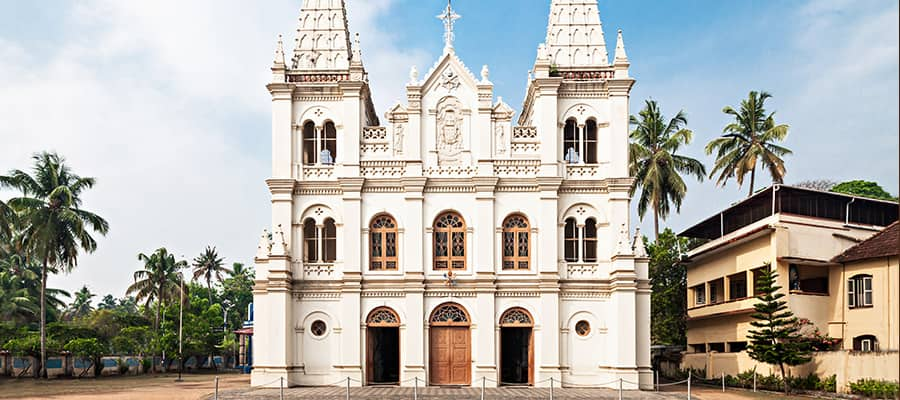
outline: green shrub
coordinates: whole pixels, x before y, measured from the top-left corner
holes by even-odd
[[[124,375],[128,373],[129,367],[127,363],[124,359],[120,358],[116,360],[117,368],[120,375]]]
[[[832,375],[822,380],[821,380],[819,384],[816,388],[817,390],[834,393],[836,392],[836,375]]]
[[[863,379],[855,382],[851,382],[850,385],[851,393],[858,394],[868,397],[879,398],[896,398],[900,392],[900,386],[897,382],[893,382],[881,380],[869,379]]]
[[[153,362],[152,358],[143,358],[141,361],[142,373],[147,373],[152,367]]]

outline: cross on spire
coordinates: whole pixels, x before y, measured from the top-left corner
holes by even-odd
[[[446,8],[437,18],[443,21],[445,30],[444,37],[445,45],[444,52],[450,52],[453,50],[453,43],[454,39],[453,26],[455,21],[462,17],[452,9],[451,0],[449,0]]]

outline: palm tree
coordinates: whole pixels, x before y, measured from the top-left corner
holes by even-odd
[[[41,265],[40,300],[41,376],[46,377],[46,283],[49,273],[69,272],[76,267],[80,249],[90,253],[96,250],[97,244],[90,231],[105,235],[109,229],[108,223],[98,215],[81,208],[83,190],[94,187],[95,179],[74,174],[66,164],[64,158],[54,153],[43,152],[33,156],[33,176],[21,170],[13,170],[6,176],[0,176],[0,186],[18,189],[22,196],[9,199],[7,205],[19,214],[21,232],[26,239],[28,255]]]
[[[84,285],[80,290],[75,293],[75,297],[67,312],[67,316],[72,319],[79,318],[88,315],[94,308],[91,303],[92,298],[97,297]]]
[[[220,283],[223,279],[223,273],[232,273],[229,269],[223,265],[223,259],[218,256],[215,247],[207,246],[204,252],[193,260],[193,279],[196,280],[202,279],[206,281],[208,289],[209,304],[212,305],[212,296],[211,283],[214,277]]]
[[[5,241],[5,238],[11,238],[14,226],[14,221],[16,215],[10,206],[0,200],[0,242]]]
[[[729,106],[724,107],[723,112],[734,117],[734,121],[723,129],[724,135],[708,143],[705,149],[707,154],[716,153],[716,162],[709,178],[718,173],[717,184],[723,186],[729,178],[734,177],[740,187],[743,183],[744,177],[749,171],[750,175],[749,196],[754,193],[755,175],[758,160],[762,162],[762,167],[769,171],[774,183],[782,183],[786,172],[782,157],[791,154],[791,150],[775,144],[776,141],[783,141],[788,134],[789,126],[785,124],[776,124],[774,118],[775,112],[767,114],[763,104],[771,97],[770,93],[751,91],[747,99],[741,102],[740,112]]]
[[[138,301],[145,301],[146,306],[150,308],[151,302],[156,301],[156,316],[153,329],[158,332],[162,305],[169,299],[179,295],[181,288],[182,275],[181,269],[187,266],[186,261],[176,261],[174,255],[169,254],[166,248],[160,248],[149,256],[142,253],[138,255],[138,259],[144,263],[144,267],[134,273],[134,283],[126,290],[128,295],[134,294]]]
[[[685,113],[681,110],[667,123],[655,100],[647,100],[644,109],[640,111],[639,117],[631,116],[629,121],[635,128],[630,135],[630,173],[636,180],[629,195],[633,196],[637,189],[642,188],[638,204],[639,215],[642,220],[649,207],[653,209],[655,238],[659,238],[659,218],[666,219],[673,204],[677,213],[688,190],[680,174],[689,174],[702,181],[706,173],[704,165],[699,160],[676,154],[681,146],[691,143],[693,132],[686,128],[687,120]]]
[[[0,270],[0,320],[7,321],[26,321],[31,319],[39,312],[40,308],[38,304],[34,301],[34,297],[30,297],[29,292],[23,284],[23,280],[12,271]]]

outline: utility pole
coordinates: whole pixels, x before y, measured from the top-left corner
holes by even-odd
[[[183,359],[183,350],[182,346],[183,340],[183,317],[184,295],[184,278],[183,273],[180,276],[180,291],[179,324],[179,373],[178,377],[176,381],[181,383],[182,379],[182,371],[184,366]]]

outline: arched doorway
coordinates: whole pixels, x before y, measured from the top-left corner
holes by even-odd
[[[396,312],[386,307],[380,307],[371,311],[366,319],[367,333],[366,358],[366,383],[370,385],[398,385],[400,381],[400,342],[399,333],[400,319]]]
[[[429,318],[430,329],[429,376],[429,385],[471,385],[471,336],[470,331],[471,319],[463,307],[454,303],[446,303],[436,307]]]
[[[502,385],[533,385],[533,332],[534,322],[529,312],[521,308],[511,308],[502,314],[500,321],[500,380]]]

